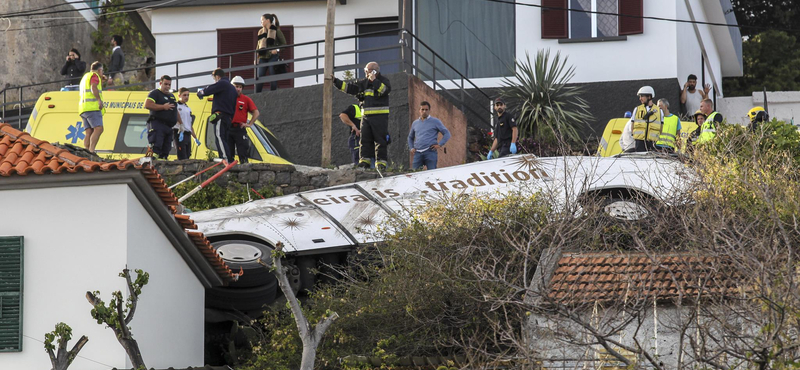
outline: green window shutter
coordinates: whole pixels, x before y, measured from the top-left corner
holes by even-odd
[[[22,332],[23,266],[23,236],[9,237],[0,236],[0,352],[22,352]]]

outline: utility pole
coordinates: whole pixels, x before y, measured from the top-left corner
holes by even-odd
[[[334,63],[334,37],[335,15],[335,4],[336,0],[327,0],[327,16],[325,36],[324,65],[323,104],[322,156],[321,165],[325,168],[331,164],[331,147],[332,125],[332,106],[333,82],[332,78]]]

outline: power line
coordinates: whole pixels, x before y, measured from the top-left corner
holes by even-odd
[[[8,32],[49,28],[55,28],[69,26],[89,22],[81,17],[70,17],[68,18],[34,18],[27,21],[45,21],[63,19],[82,19],[78,21],[59,24],[37,26],[33,27],[22,27],[4,30]],[[117,14],[133,12],[137,12],[142,9],[147,8],[154,8],[178,1],[182,1],[176,5],[180,5],[194,0],[145,0],[127,4],[134,4],[154,2],[163,2],[154,6],[144,6],[133,9],[101,13],[96,16],[101,17]],[[79,11],[85,9],[72,9],[71,11]],[[0,19],[4,19],[1,15]],[[11,20],[5,17],[10,22]]]
[[[521,3],[514,0],[482,0],[485,1],[506,4],[539,8],[545,10],[560,10],[592,14],[605,15],[638,19],[643,19],[681,23],[715,26],[733,28],[745,28],[761,30],[773,30],[789,32],[800,32],[800,30],[794,29],[786,29],[758,26],[746,26],[735,24],[721,23],[668,18],[664,17],[631,15],[608,12],[604,12],[560,7],[555,7],[525,3]]]
[[[106,9],[119,6],[122,4],[111,4],[107,5],[90,6],[85,8],[77,9],[76,8],[39,12],[24,11],[4,14],[0,14],[0,18],[4,18],[8,19],[13,18],[34,16],[72,12],[79,12],[85,10]],[[123,5],[135,5],[140,4],[161,2],[165,4],[176,0],[167,1],[161,0],[139,0],[141,1],[128,2]],[[135,11],[146,7],[145,5],[134,10]],[[81,1],[66,3],[68,4],[83,2]],[[132,10],[125,10],[126,12]]]

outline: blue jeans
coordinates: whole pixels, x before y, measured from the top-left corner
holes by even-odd
[[[412,169],[416,170],[421,169],[425,165],[428,170],[436,169],[438,160],[438,154],[436,150],[432,149],[428,149],[427,151],[421,152],[415,152],[412,163]]]
[[[269,76],[275,76],[275,65],[270,66],[259,66],[257,71],[258,73],[257,77],[259,78],[263,77],[269,73]],[[271,55],[267,58],[258,57],[259,65],[271,62],[279,61],[279,55],[275,54],[276,55]],[[270,82],[270,90],[272,91],[276,90],[278,85],[278,80]],[[263,83],[257,83],[255,88],[257,93],[262,92],[262,88]]]

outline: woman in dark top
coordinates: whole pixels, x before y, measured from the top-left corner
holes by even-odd
[[[267,13],[261,16],[261,23],[262,27],[258,32],[258,39],[257,43],[258,55],[257,66],[269,62],[275,62],[279,60],[278,49],[264,50],[264,49],[286,45],[285,37],[279,28],[280,24],[276,15]],[[258,66],[258,78],[265,76],[268,71],[271,76],[276,74],[276,64],[271,66]],[[277,81],[270,82],[270,90],[277,90]],[[262,92],[262,83],[256,84],[256,93]]]
[[[80,83],[80,81],[84,74],[86,69],[86,63],[79,58],[81,58],[80,54],[77,49],[73,48],[70,51],[67,57],[64,65],[61,70],[60,74],[65,76],[70,79],[69,85],[75,85]]]

